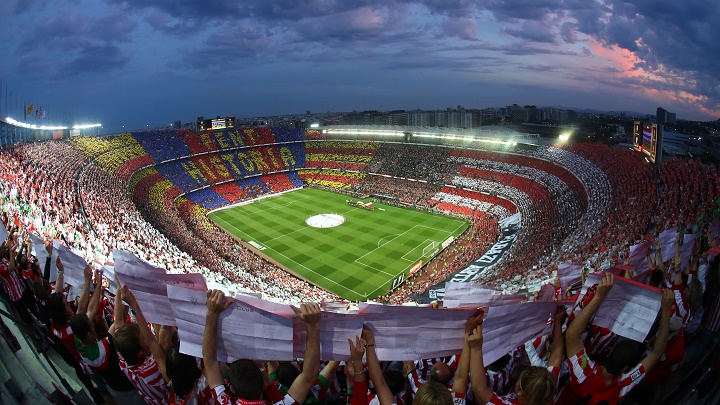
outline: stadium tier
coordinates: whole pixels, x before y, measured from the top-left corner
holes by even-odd
[[[597,144],[573,144],[560,148],[509,142],[462,143],[451,139],[424,144],[382,135],[331,135],[315,130],[264,127],[195,133],[167,129],[23,144],[0,152],[0,179],[5,243],[0,249],[0,270],[4,297],[23,322],[52,330],[57,350],[68,350],[67,360],[90,393],[99,395],[80,363],[100,379],[113,378],[105,395],[119,395],[118,390],[156,404],[194,396],[196,403],[229,403],[218,361],[233,363],[228,372],[231,387],[243,386],[237,367],[248,367],[257,377],[270,368],[268,388],[286,394],[285,401],[342,403],[354,381],[354,403],[371,403],[365,396],[369,376],[381,404],[421,402],[429,387],[456,404],[464,404],[469,381],[475,397],[489,403],[527,403],[508,392],[528,386],[530,380],[547,385],[546,398],[529,403],[577,404],[577,396],[615,403],[629,392],[634,401],[672,399],[683,355],[666,360],[693,335],[685,360],[686,385],[704,381],[695,374],[717,359],[717,334],[720,329],[719,208],[720,181],[715,167],[690,159],[671,158],[654,167],[634,151]],[[187,386],[169,371],[196,371],[195,357],[178,366],[180,353],[204,359],[205,378],[194,374]],[[68,319],[63,295],[51,292],[48,281],[71,285],[68,296],[81,316]],[[617,394],[584,382],[602,374],[616,376]],[[301,357],[307,362],[301,372],[289,364],[232,362],[237,359],[286,360]],[[128,352],[127,339],[139,344],[140,336],[153,343],[148,356]],[[400,373],[398,389],[392,392],[382,381],[382,371]],[[89,301],[92,270],[85,262],[119,278],[96,276],[93,298]],[[109,375],[101,358],[110,354],[124,374]],[[284,366],[301,375],[305,385],[282,379]],[[310,386],[318,376],[319,358],[328,361],[317,389]],[[121,300],[131,306],[133,323],[117,328],[129,319]],[[454,372],[456,385],[425,383],[429,378],[446,383]],[[556,398],[560,373],[570,377]],[[111,340],[95,339],[95,330],[115,336]],[[147,323],[163,324],[154,338]],[[652,341],[644,358],[637,344]],[[180,343],[169,351],[174,330]],[[290,308],[287,303],[323,302]],[[621,360],[614,347],[626,347]],[[227,309],[223,296],[235,297]],[[96,317],[101,328],[88,326]]]
[[[619,215],[620,203],[633,204],[619,188],[634,190],[636,177],[619,180],[623,173],[599,160],[610,158],[580,144],[566,150],[534,145],[483,144],[474,148],[363,140],[297,129],[264,127],[252,129],[228,129],[199,133],[169,130],[140,131],[107,138],[76,137],[62,147],[83,152],[84,158],[98,164],[80,171],[84,177],[98,168],[115,177],[146,219],[204,268],[226,281],[238,283],[238,288],[266,291],[264,286],[278,278],[287,278],[286,269],[249,246],[238,247],[228,229],[222,230],[208,219],[208,212],[308,185],[379,199],[383,203],[457,216],[470,220],[473,226],[443,251],[451,260],[440,269],[415,273],[415,279],[382,294],[382,300],[401,303],[481,257],[503,231],[497,222],[519,213],[522,222],[513,245],[497,266],[478,275],[477,279],[510,292],[528,288],[535,289],[551,278],[558,264],[567,261],[606,264],[628,255],[619,249],[632,244],[650,229],[647,219],[621,232],[622,245],[599,239],[608,227],[617,228],[620,221],[605,221]],[[630,152],[614,150],[611,161],[634,162],[645,178],[654,174]],[[334,295],[307,285],[300,271],[288,269],[303,280],[296,281],[316,297],[330,297]],[[708,179],[705,212],[712,203],[716,185]],[[640,189],[656,192],[653,180],[638,181]],[[256,287],[238,280],[264,278]],[[439,266],[436,260],[425,260],[426,268]],[[647,193],[629,192],[645,200]],[[291,296],[297,290],[291,289],[280,296]],[[211,246],[223,246],[219,254]],[[648,217],[632,212],[634,218]],[[147,258],[149,252],[137,251]]]

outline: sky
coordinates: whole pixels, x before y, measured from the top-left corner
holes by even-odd
[[[330,111],[467,108],[499,107],[513,104],[653,113],[658,106],[677,113],[678,119],[713,120],[720,118],[720,2],[713,0],[422,0],[52,0],[1,0],[0,5],[0,110],[4,116],[22,120],[24,104],[40,106],[45,113],[43,124],[103,123],[103,133],[168,125],[177,119],[187,123],[199,117],[234,116],[240,118]],[[41,123],[32,112],[27,122]]]

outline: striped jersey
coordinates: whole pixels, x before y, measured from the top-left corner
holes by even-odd
[[[118,353],[120,368],[149,405],[157,405],[166,404],[172,401],[173,396],[161,372],[157,363],[152,355],[145,358],[142,363],[135,365],[128,365],[122,356]]]
[[[24,286],[16,270],[10,270],[10,264],[7,259],[3,258],[0,262],[0,281],[11,301],[15,302],[21,299],[24,291]]]
[[[643,380],[646,372],[644,366],[640,363],[628,372],[617,376],[614,381],[606,385],[602,375],[602,367],[592,361],[582,349],[576,354],[566,360],[570,368],[570,380],[565,386],[556,403],[561,404],[578,403],[577,399],[582,399],[583,403],[588,405],[603,404],[609,405],[618,404],[623,397],[635,386]]]

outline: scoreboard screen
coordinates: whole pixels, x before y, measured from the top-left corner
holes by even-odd
[[[211,129],[214,130],[219,129],[223,129],[227,127],[226,122],[227,121],[223,118],[224,119],[213,119],[211,122]]]
[[[202,116],[197,118],[197,130],[201,132],[204,131],[221,130],[227,128],[233,128],[235,125],[235,116],[226,117],[222,117],[218,116],[215,118],[206,119]]]
[[[634,127],[633,146],[635,150],[644,153],[653,164],[662,159],[662,141],[663,125],[639,121],[634,121]]]

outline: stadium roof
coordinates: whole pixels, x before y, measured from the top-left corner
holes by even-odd
[[[492,126],[468,129],[462,128],[431,127],[421,126],[370,125],[334,125],[332,126],[321,126],[318,129],[326,133],[345,134],[350,134],[357,133],[363,135],[392,135],[401,136],[407,133],[411,133],[415,136],[458,136],[478,138],[488,138],[506,141],[521,140],[527,143],[537,143],[541,137],[538,134],[522,133],[515,130],[500,126]]]

